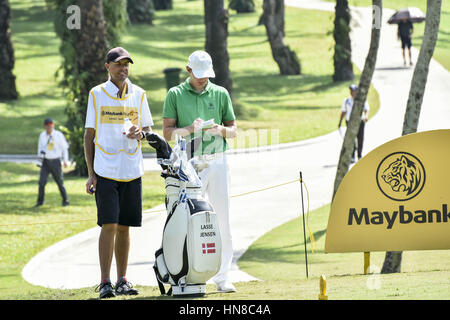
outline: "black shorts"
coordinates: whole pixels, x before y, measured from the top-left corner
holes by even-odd
[[[401,43],[402,49],[405,49],[405,47],[410,48],[411,48],[411,38],[408,36],[404,37],[401,37]]]
[[[142,188],[141,177],[128,182],[121,182],[97,176],[97,183],[95,195],[97,207],[97,223],[100,227],[104,224],[117,224],[127,226],[139,227],[142,223]]]

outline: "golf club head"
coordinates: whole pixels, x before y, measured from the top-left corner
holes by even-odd
[[[150,146],[154,148],[156,151],[158,160],[159,159],[169,159],[171,154],[172,150],[170,146],[165,139],[156,133],[154,132],[147,132],[145,135],[146,139]]]

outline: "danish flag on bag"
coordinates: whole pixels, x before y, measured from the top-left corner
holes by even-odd
[[[216,243],[202,243],[202,253],[205,254],[216,253],[215,244]]]

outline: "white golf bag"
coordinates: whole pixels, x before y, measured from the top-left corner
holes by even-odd
[[[165,294],[164,284],[170,284],[171,288],[166,294],[175,296],[203,296],[206,291],[206,282],[219,271],[221,263],[221,240],[216,215],[210,203],[202,197],[201,184],[193,165],[193,159],[187,161],[186,142],[182,139],[178,139],[172,152],[168,145],[165,146],[170,154],[158,155],[158,161],[166,172],[162,172],[166,185],[166,200],[167,218],[164,228],[161,248],[155,252],[155,260],[154,269],[161,294]],[[154,147],[154,141],[162,138],[154,134],[146,135],[150,145]]]

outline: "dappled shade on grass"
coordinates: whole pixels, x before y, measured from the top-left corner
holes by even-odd
[[[37,198],[39,172],[39,168],[33,164],[0,163],[0,275],[0,299],[11,298],[42,298],[46,294],[48,298],[70,298],[69,291],[63,292],[30,285],[22,279],[21,272],[26,263],[36,254],[54,243],[96,226],[96,209],[94,197],[86,194],[85,189],[86,177],[65,176],[65,183],[71,206],[62,207],[58,189],[51,176],[46,187],[45,204],[38,208],[33,208]],[[142,180],[143,190],[143,208],[148,209],[164,202],[164,183],[157,172],[150,172],[145,174]],[[88,291],[94,291],[90,287]]]

